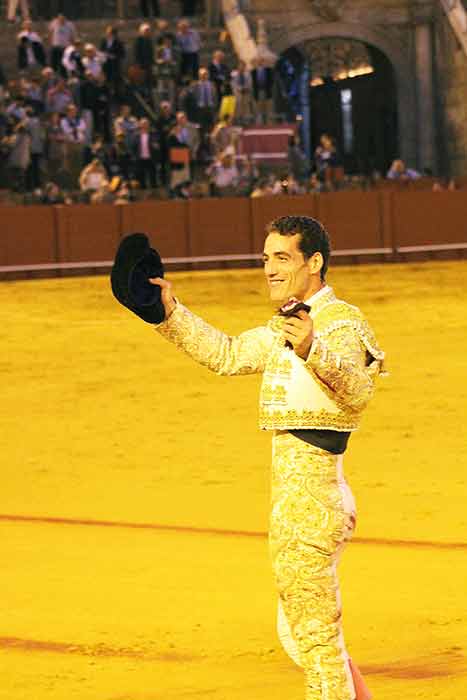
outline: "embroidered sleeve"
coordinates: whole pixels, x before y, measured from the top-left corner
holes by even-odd
[[[374,376],[379,373],[380,361],[372,356],[359,334],[353,326],[341,326],[325,337],[317,336],[314,340],[308,357],[304,365],[316,374],[318,378],[334,392],[337,400],[354,410],[360,411],[366,406],[374,391]],[[367,367],[367,357],[370,363]]]
[[[229,336],[216,329],[194,314],[181,304],[177,305],[170,317],[155,328],[159,333],[186,353],[194,360],[220,375],[250,374],[263,372],[267,356],[273,341],[273,333],[266,327],[259,327],[245,332],[235,337]]]

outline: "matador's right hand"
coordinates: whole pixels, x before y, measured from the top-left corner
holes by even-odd
[[[167,320],[176,307],[177,303],[172,293],[172,284],[165,279],[160,277],[154,278],[149,278],[149,282],[154,285],[158,285],[161,289],[161,300],[165,310],[165,317]]]

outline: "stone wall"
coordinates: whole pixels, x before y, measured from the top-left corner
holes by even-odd
[[[439,158],[442,172],[454,176],[465,176],[467,172],[467,58],[441,8],[436,11],[434,29],[436,69],[436,110]]]

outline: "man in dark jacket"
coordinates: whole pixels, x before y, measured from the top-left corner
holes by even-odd
[[[100,45],[100,51],[106,55],[106,60],[103,66],[104,73],[108,81],[112,86],[115,92],[118,92],[118,86],[121,79],[122,64],[126,54],[125,46],[118,36],[118,30],[112,26],[108,26],[105,31],[105,35],[102,39]]]
[[[139,121],[138,133],[135,140],[136,175],[142,189],[146,189],[148,181],[151,188],[156,188],[158,185],[157,167],[159,159],[159,144],[154,133],[151,131],[149,119],[144,118]]]
[[[22,30],[18,33],[17,56],[18,70],[25,70],[28,68],[33,68],[38,65],[42,67],[46,66],[46,56],[42,40],[38,33],[32,30],[32,24],[30,20],[25,20],[22,25]]]
[[[149,24],[145,23],[139,26],[139,34],[134,43],[134,57],[135,63],[143,70],[145,77],[145,83],[150,86],[152,79],[152,68],[154,61],[154,45],[151,34],[151,28]]]
[[[274,68],[266,66],[265,60],[261,57],[256,60],[256,67],[251,72],[253,88],[253,95],[255,103],[258,124],[261,123],[261,119],[267,124],[272,122],[272,112],[273,114],[272,98],[274,79]]]

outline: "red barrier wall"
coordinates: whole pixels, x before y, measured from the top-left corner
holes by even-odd
[[[61,262],[105,261],[113,259],[119,241],[121,228],[120,219],[120,207],[107,204],[99,205],[80,205],[56,207],[59,257]]]
[[[35,206],[5,206],[0,208],[0,265],[16,265],[57,262],[57,246],[55,224],[55,211],[53,207]]]
[[[330,232],[334,250],[389,248],[411,246],[467,243],[467,198],[464,191],[449,192],[403,191],[344,192],[294,197],[230,198],[181,201],[151,201],[119,206],[108,205],[38,206],[0,206],[0,266],[9,266],[61,262],[112,261],[121,236],[136,231],[147,232],[153,244],[164,257],[182,257],[212,255],[260,253],[263,248],[265,226],[276,217],[284,215],[309,215],[320,219]]]
[[[370,248],[381,248],[384,244],[384,240],[381,219],[381,205],[379,192],[372,192],[350,191],[346,192],[332,193],[317,197],[317,217],[329,232],[333,249],[340,250]]]
[[[392,221],[395,247],[451,243],[460,243],[467,242],[467,193],[463,191],[442,191],[440,192],[401,192],[393,194],[393,212]]]
[[[220,199],[195,199],[188,202],[188,217],[190,236],[190,247],[191,255],[196,256],[223,254],[243,254],[252,252],[253,247],[250,202],[249,198],[224,198]]]
[[[149,202],[138,203],[121,206],[122,219],[121,236],[135,232],[142,232],[147,233],[152,243],[159,251],[163,257],[185,257],[190,255],[188,232],[188,206],[186,201],[147,201]]]

